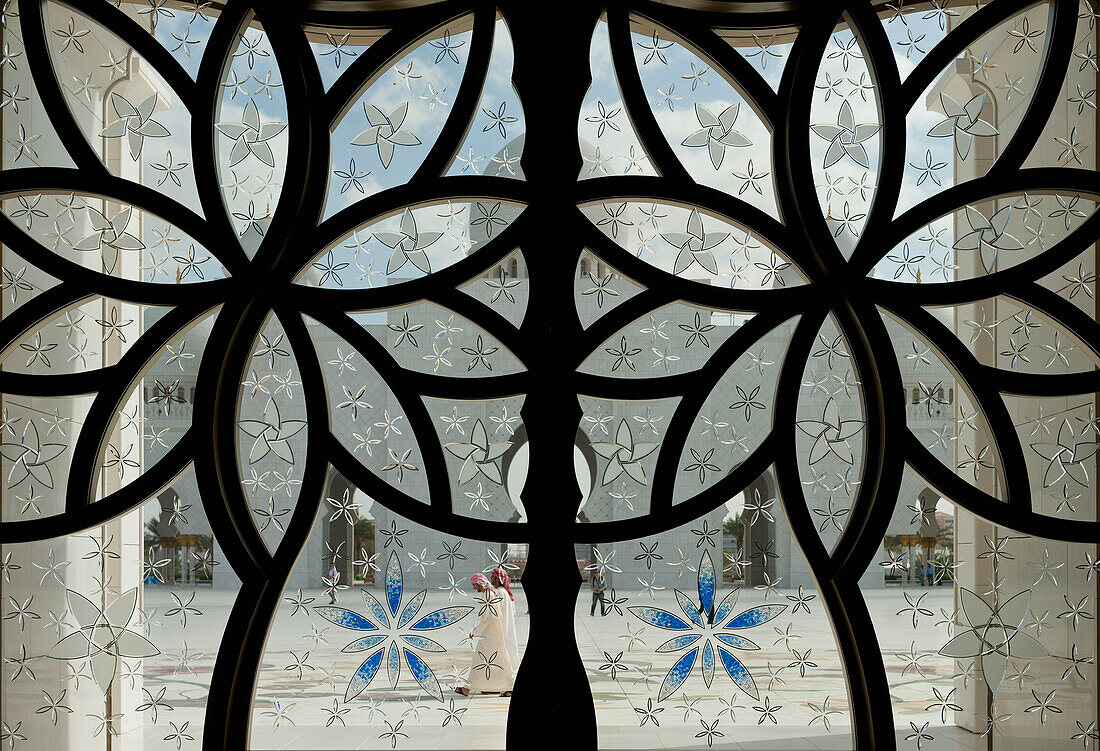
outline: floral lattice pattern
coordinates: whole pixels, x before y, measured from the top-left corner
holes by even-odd
[[[1095,295],[1100,186],[1096,178],[1097,15],[1089,2],[931,2],[928,8],[864,1],[694,8],[647,1],[568,2],[551,27],[538,4],[473,0],[386,5],[16,0],[4,4],[0,67],[2,300],[0,437],[5,641],[6,676],[44,684],[42,711],[3,719],[0,744],[32,743],[67,720],[63,692],[95,687],[91,732],[111,737],[135,715],[177,750],[201,742],[187,719],[160,728],[166,692],[140,683],[144,661],[170,656],[156,629],[205,625],[212,604],[225,610],[213,652],[171,649],[173,676],[209,661],[203,745],[244,748],[256,714],[277,729],[292,727],[293,701],[257,699],[281,680],[325,686],[324,727],[346,728],[353,707],[378,720],[380,746],[422,742],[420,712],[456,733],[468,708],[444,693],[464,683],[447,630],[470,615],[461,579],[483,568],[522,571],[531,635],[507,715],[511,743],[546,718],[564,744],[590,745],[600,729],[592,685],[637,678],[627,718],[653,733],[677,711],[708,746],[734,735],[736,699],[704,717],[689,692],[728,690],[749,697],[758,726],[797,722],[827,732],[843,713],[860,748],[931,742],[953,712],[974,712],[994,734],[1015,715],[1088,746],[1096,721],[1028,680],[1052,670],[1094,697],[1095,559],[1074,546],[1095,543],[1100,339]],[[913,576],[958,588],[960,611],[935,613],[925,593],[908,591],[884,609],[915,636],[896,651],[857,582]],[[612,581],[598,599],[604,618],[624,618],[623,650],[600,643],[598,666],[559,640],[573,632],[578,579],[594,590],[595,571]],[[781,674],[814,677],[827,658],[796,643],[805,615],[829,619],[843,692],[784,699]],[[958,691],[936,684],[927,720],[897,719],[891,673],[922,677],[943,657]],[[273,623],[309,620],[308,648],[282,649],[278,680],[263,680]],[[318,666],[317,655],[340,630],[363,632],[339,654],[367,653],[350,674]],[[629,662],[655,631],[670,632],[647,667]],[[73,673],[55,686],[33,672],[47,656]],[[141,597],[177,584],[159,617]],[[958,538],[943,546],[937,513],[948,507]],[[488,677],[497,663],[475,650],[465,658]],[[365,612],[338,603],[360,588]],[[695,573],[697,600],[674,585]],[[1012,686],[1032,700],[1010,712]],[[215,581],[238,589],[219,603]]]

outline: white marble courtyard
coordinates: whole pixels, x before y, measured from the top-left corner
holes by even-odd
[[[762,647],[758,652],[740,653],[760,690],[759,702],[738,691],[719,666],[709,691],[697,667],[679,692],[654,706],[664,708],[642,727],[642,714],[676,655],[654,652],[666,637],[629,614],[589,617],[589,593],[583,589],[576,610],[576,634],[595,697],[601,748],[705,748],[704,722],[724,735],[710,738],[715,748],[778,749],[801,748],[850,749],[846,694],[837,650],[818,600],[810,601],[811,613],[782,618],[745,632]],[[444,704],[426,695],[404,670],[395,692],[389,686],[383,669],[366,692],[345,705],[345,686],[364,656],[339,652],[357,633],[334,626],[312,613],[284,603],[268,643],[254,711],[252,749],[390,748],[396,739],[398,748],[503,748],[508,700],[497,696],[460,697],[450,689],[474,663],[472,649],[460,646],[462,622],[435,636],[448,650],[447,654],[426,656],[444,687]],[[985,738],[940,723],[940,712],[926,710],[935,688],[946,694],[953,685],[953,661],[936,655],[928,646],[946,641],[940,610],[953,610],[951,587],[914,588],[867,591],[888,668],[899,729],[899,748],[915,747],[908,722],[929,723],[921,749],[985,749]],[[155,693],[166,686],[166,700],[174,707],[154,725],[146,715],[145,747],[175,746],[163,738],[167,720],[191,720],[190,731],[200,739],[205,695],[222,628],[235,592],[200,590],[201,616],[191,615],[184,630],[178,618],[164,615],[174,604],[171,587],[147,587],[144,604],[152,619],[151,633],[164,654],[145,662],[144,686]],[[927,596],[922,604],[936,617],[920,617],[914,630],[909,613],[896,614],[904,593]],[[529,628],[523,591],[516,588],[521,653]],[[762,603],[762,591],[743,590],[737,611]],[[447,593],[432,591],[421,613],[447,606]],[[341,593],[340,604],[362,612],[362,600],[353,589]],[[677,607],[671,591],[658,592],[655,605],[673,611]],[[611,679],[606,653],[624,652],[615,680]],[[914,642],[922,675],[904,666]],[[648,596],[638,592],[619,592],[634,604],[649,604]],[[755,708],[765,702],[776,710],[774,724]],[[798,594],[782,588],[768,596],[773,603]],[[318,590],[303,593],[317,606],[329,599]],[[826,731],[820,709],[826,695],[829,725]],[[682,590],[694,595],[686,576]],[[185,641],[187,651],[181,667],[180,655]],[[385,735],[396,729],[405,736]]]

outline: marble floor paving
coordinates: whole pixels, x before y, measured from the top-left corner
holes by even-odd
[[[738,691],[718,667],[712,688],[708,691],[697,667],[678,692],[655,705],[663,710],[644,726],[639,721],[675,656],[654,651],[665,640],[628,613],[589,616],[589,599],[583,596],[576,605],[576,637],[591,682],[602,748],[707,748],[706,726],[718,730],[709,739],[715,749],[845,749],[851,747],[846,693],[835,643],[820,606],[799,621],[795,643],[767,623],[755,630],[761,649],[744,658],[760,689],[759,702]],[[461,645],[463,623],[435,635],[448,652],[424,655],[444,688],[443,704],[423,692],[405,669],[394,691],[383,668],[369,688],[351,702],[344,702],[345,688],[365,655],[340,652],[359,633],[333,625],[307,609],[283,603],[268,639],[253,712],[251,747],[257,750],[383,748],[426,748],[503,748],[509,700],[495,695],[460,696],[452,692],[475,663],[473,649]],[[144,686],[154,691],[165,686],[173,711],[119,736],[120,748],[129,748],[126,740],[142,734],[141,748],[175,747],[164,738],[166,720],[190,721],[190,733],[201,739],[206,692],[218,644],[236,592],[201,590],[202,616],[189,618],[186,628],[162,614],[173,606],[172,587],[148,587],[144,598],[162,654],[143,663]],[[915,747],[908,721],[931,722],[920,749],[986,749],[985,738],[940,722],[938,713],[925,711],[933,687],[951,690],[953,664],[927,647],[944,641],[930,617],[917,630],[884,628],[879,635],[889,671],[900,748]],[[895,618],[900,588],[867,592],[872,617],[885,624]],[[920,588],[932,612],[953,608],[950,587]],[[926,654],[921,663],[923,674],[901,676],[903,655],[916,643]],[[530,626],[523,591],[516,588],[517,626],[522,654]],[[457,596],[452,604],[444,592],[430,591],[420,613],[464,602]],[[789,666],[793,648],[813,659],[804,676]],[[775,713],[776,722],[765,722],[754,707],[764,700],[784,708]],[[363,600],[353,589],[340,593],[340,604],[363,612]],[[763,602],[762,593],[745,590],[737,607],[739,611]],[[656,593],[655,606],[676,610],[675,596],[668,591]],[[829,696],[829,728],[817,716],[825,695]],[[328,603],[320,590],[302,593],[316,605]],[[614,680],[605,664],[623,651]],[[634,603],[650,603],[640,592],[620,592]],[[773,601],[794,593],[781,589],[771,595]]]

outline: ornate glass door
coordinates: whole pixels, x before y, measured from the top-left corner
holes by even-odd
[[[578,747],[861,748],[1095,748],[1100,742],[1096,664],[1100,529],[1095,484],[1100,437],[1096,284],[1098,14],[1089,1],[767,2],[206,2],[175,0],[6,0],[0,54],[0,305],[0,654],[0,745],[9,748],[516,748],[545,739]]]

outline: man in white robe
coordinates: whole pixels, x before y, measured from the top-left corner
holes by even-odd
[[[517,635],[514,596],[511,590],[509,575],[503,567],[496,567],[491,574],[491,582],[502,597],[502,619],[505,643],[508,651],[512,666],[514,680],[521,660],[518,653],[518,639]]]
[[[473,691],[499,693],[504,696],[510,696],[512,692],[514,671],[504,634],[502,602],[509,597],[498,592],[483,574],[475,574],[471,579],[471,584],[479,594],[477,601],[480,620],[477,626],[469,635],[475,642],[475,656],[468,685],[455,690],[460,694],[468,695]]]

